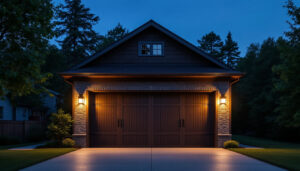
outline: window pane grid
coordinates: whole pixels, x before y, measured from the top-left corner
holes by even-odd
[[[162,45],[160,44],[153,44],[153,55],[158,56],[162,55]]]
[[[140,47],[140,54],[143,56],[161,56],[163,55],[162,50],[163,46],[162,43],[142,43]]]

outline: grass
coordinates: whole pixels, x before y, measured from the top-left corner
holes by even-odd
[[[0,150],[0,170],[4,170],[11,171],[18,170],[32,165],[49,159],[69,152],[74,151],[77,149],[75,148],[48,148],[50,149],[45,149],[25,150]]]
[[[290,170],[300,170],[300,149],[285,149],[287,148],[277,149],[270,148],[264,149],[251,149],[239,148],[235,148],[233,149],[229,149],[231,150],[248,156],[261,160],[280,167]]]
[[[32,143],[25,143],[10,145],[6,145],[0,146],[0,150],[5,149],[7,149],[19,147],[28,146],[36,144],[39,144],[41,142],[34,142]]]
[[[259,160],[264,161],[277,166],[290,170],[298,170],[300,171],[300,144],[299,144],[277,141],[261,138],[252,137],[239,135],[233,135],[232,139],[236,140],[242,144],[252,146],[261,147],[264,149],[242,148],[237,148],[231,149],[229,150],[233,151],[255,158]]]
[[[291,143],[285,142],[277,141],[261,138],[252,137],[248,136],[237,135],[233,135],[232,139],[237,141],[242,144],[247,145],[259,147],[268,148],[300,148],[300,144]]]

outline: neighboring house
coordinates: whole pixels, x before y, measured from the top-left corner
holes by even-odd
[[[65,80],[73,85],[73,137],[78,144],[84,147],[88,146],[93,147],[204,147],[213,146],[218,147],[222,146],[224,141],[231,139],[231,85],[239,80],[243,74],[227,67],[202,51],[155,22],[150,20],[119,41],[113,44],[71,70],[61,73]]]
[[[34,107],[21,104],[19,104],[14,108],[12,104],[8,98],[4,96],[4,99],[0,99],[0,120],[14,120],[18,121],[31,120],[42,120],[46,119],[47,115],[57,111],[57,105],[59,93],[55,92],[56,91],[49,90],[50,92],[53,96],[49,96],[47,93],[41,94],[42,98],[43,105],[43,109],[37,109]]]

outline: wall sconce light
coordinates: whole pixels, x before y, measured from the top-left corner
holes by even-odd
[[[78,100],[78,104],[84,104],[84,99],[83,94],[79,94]]]
[[[226,98],[223,94],[220,99],[220,104],[226,104]]]

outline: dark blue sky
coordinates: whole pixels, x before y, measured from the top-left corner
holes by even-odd
[[[91,12],[99,16],[101,21],[95,27],[96,31],[103,35],[110,29],[114,27],[119,22],[131,31],[151,19],[152,19],[169,29],[176,34],[196,45],[198,40],[205,34],[211,31],[217,32],[224,40],[227,34],[230,30],[233,35],[233,39],[238,43],[243,55],[246,51],[247,47],[252,43],[256,42],[260,43],[268,37],[276,37],[283,35],[283,32],[290,28],[286,22],[288,18],[286,9],[283,6],[286,0],[81,0],[86,7],[91,8]],[[54,0],[56,3],[63,2],[63,0]],[[297,5],[300,4],[298,0]]]

